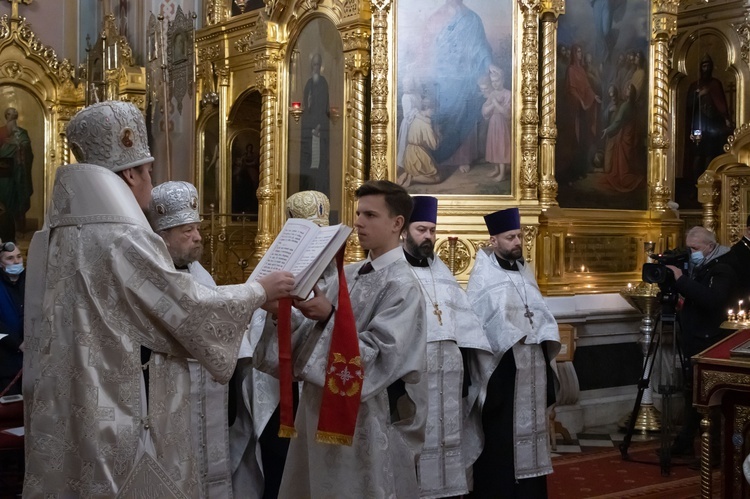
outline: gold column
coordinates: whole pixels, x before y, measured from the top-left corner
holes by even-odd
[[[348,106],[348,116],[351,131],[349,147],[350,152],[345,174],[345,185],[346,201],[343,207],[343,221],[348,224],[353,225],[356,211],[355,191],[363,182],[365,175],[365,92],[366,79],[370,70],[369,43],[370,37],[369,30],[359,28],[346,32],[343,36],[343,43],[345,55],[345,66],[350,90]],[[359,244],[356,234],[351,234],[347,241],[346,260],[350,262],[358,261],[364,258],[364,253]]]
[[[670,117],[669,110],[669,46],[677,32],[677,12],[679,0],[661,0],[652,3],[651,52],[650,56],[653,62],[652,75],[652,90],[650,98],[649,135],[649,208],[654,211],[663,212],[668,209],[667,203],[672,196],[672,189],[667,168],[667,154],[671,145],[668,137]]]
[[[281,222],[276,220],[280,215],[281,209],[276,214],[273,208],[282,206],[280,196],[279,182],[280,174],[278,166],[275,160],[275,118],[277,113],[278,103],[277,85],[278,79],[278,64],[282,57],[281,51],[277,49],[268,49],[255,57],[256,69],[256,86],[260,91],[262,96],[261,119],[260,174],[257,195],[259,204],[258,227],[255,243],[256,250],[253,255],[251,265],[255,267],[272,243],[276,234],[275,226]]]
[[[371,114],[370,120],[371,128],[371,165],[369,175],[369,179],[380,180],[388,178],[388,164],[387,151],[388,145],[387,132],[389,121],[389,114],[387,106],[388,92],[388,41],[387,37],[389,12],[392,4],[391,0],[372,0],[372,41]]]
[[[537,201],[538,169],[538,127],[539,123],[538,104],[538,42],[539,14],[541,5],[539,0],[520,0],[523,22],[521,74],[521,94],[522,102],[520,115],[521,131],[521,165],[520,178],[521,200]]]
[[[539,200],[542,207],[547,208],[558,205],[556,200],[558,187],[555,177],[554,164],[554,154],[557,135],[556,120],[556,101],[558,97],[555,92],[557,79],[556,66],[557,25],[559,15],[565,12],[564,0],[543,0],[541,18],[543,38],[542,42],[541,107],[541,125],[539,135],[541,140],[540,147],[540,171]]]
[[[700,408],[699,410],[702,414],[702,418],[700,424],[701,435],[700,439],[701,449],[700,462],[701,494],[701,498],[712,498],[712,482],[710,462],[710,430],[711,426],[710,413],[710,408]]]
[[[231,169],[228,165],[228,154],[227,122],[230,104],[229,100],[230,96],[229,90],[230,72],[228,65],[223,65],[216,68],[216,73],[218,77],[219,91],[219,134],[218,143],[220,144],[219,151],[218,165],[219,179],[227,179],[229,174],[231,174]],[[219,213],[229,213],[231,204],[228,199],[227,184],[223,180],[219,182],[219,190],[218,194],[219,202]],[[167,109],[169,104],[164,104]]]

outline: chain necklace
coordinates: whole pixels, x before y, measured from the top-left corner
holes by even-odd
[[[442,318],[442,312],[439,307],[437,299],[437,294],[435,281],[431,265],[428,264],[428,268],[430,272],[432,283],[433,291],[435,299],[432,298],[421,280],[414,270],[413,266],[410,264],[410,268],[416,279],[419,283],[425,294],[433,305],[433,314],[437,317],[439,325],[443,327]]]
[[[500,267],[506,274],[510,282],[522,301],[525,308],[524,316],[528,319],[531,326],[533,327],[533,319],[534,313],[529,309],[527,297],[527,291],[525,285],[525,281],[521,269],[519,269],[519,275],[521,278],[524,292],[522,296],[521,293],[511,277],[510,273],[504,268],[501,265]]]

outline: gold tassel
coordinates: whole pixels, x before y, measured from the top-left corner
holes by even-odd
[[[353,442],[352,436],[345,435],[337,433],[328,432],[322,431],[317,431],[316,436],[316,441],[320,443],[351,446]]]
[[[282,438],[296,438],[297,436],[297,432],[295,428],[293,427],[289,427],[284,425],[280,425],[278,436]]]

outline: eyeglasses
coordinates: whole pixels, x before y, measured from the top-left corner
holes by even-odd
[[[0,245],[0,253],[5,252],[11,252],[15,251],[16,247],[15,243],[11,242],[5,242],[7,243],[2,243],[2,245]]]

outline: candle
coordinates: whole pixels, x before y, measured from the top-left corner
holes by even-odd
[[[628,283],[627,285],[628,289],[632,289],[632,283]]]
[[[293,110],[297,110],[301,109],[301,102],[293,102],[292,101],[291,106]]]
[[[731,309],[729,310],[728,311],[728,321],[733,321],[734,319],[733,314],[733,310]]]
[[[580,269],[581,272],[585,272],[585,267],[583,264],[581,267],[581,271]]]

